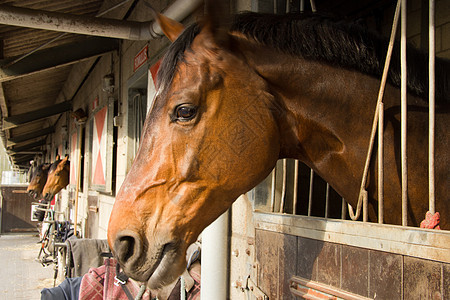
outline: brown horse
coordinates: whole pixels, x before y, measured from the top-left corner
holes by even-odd
[[[181,31],[179,23],[159,17],[161,27],[173,42],[164,59],[158,75],[158,93],[145,123],[141,145],[131,169],[117,195],[109,223],[108,238],[111,248],[126,273],[136,280],[147,281],[151,289],[169,283],[180,274],[185,266],[185,250],[207,226],[228,209],[238,196],[250,190],[269,174],[278,159],[293,158],[301,160],[322,177],[355,208],[357,202],[387,43],[363,29],[317,16],[297,15],[265,15],[246,13],[237,16],[230,28],[218,16],[211,16],[201,25],[195,24]],[[428,207],[427,152],[423,145],[427,139],[428,118],[426,57],[414,50],[408,49],[408,99],[409,225],[417,225],[424,217]],[[400,138],[399,65],[393,61],[384,97],[385,113],[385,223],[401,224]],[[449,142],[449,62],[438,60],[437,65],[436,164],[436,189],[437,209],[441,214],[441,228],[450,228],[449,173],[448,150]],[[377,177],[374,157],[368,183],[369,220],[377,219]],[[394,60],[398,59],[398,50],[396,46]]]
[[[27,189],[28,194],[33,198],[37,200],[38,199],[42,196],[42,192],[44,187],[47,180],[48,172],[50,165],[51,164],[42,164],[35,167],[33,169],[30,175],[31,179]]]
[[[59,159],[52,163],[49,169],[47,181],[44,187],[43,191],[44,199],[47,200],[51,200],[59,191],[67,186],[69,182],[70,166],[70,162],[67,156],[63,160]]]

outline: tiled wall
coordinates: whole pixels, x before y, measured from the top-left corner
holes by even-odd
[[[289,279],[294,275],[322,283],[373,299],[450,299],[450,264],[366,249],[299,237],[285,234],[257,229],[255,238],[256,258],[259,265],[258,280],[258,286],[272,299],[296,299],[289,291]]]

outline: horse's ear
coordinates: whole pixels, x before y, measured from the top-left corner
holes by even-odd
[[[227,5],[228,1],[205,1],[206,9],[207,13],[204,19],[203,23],[202,32],[210,33],[213,39],[213,42],[221,47],[226,48],[230,48],[231,38],[229,31],[232,22],[232,18],[229,5]]]
[[[149,7],[156,21],[161,28],[163,32],[166,36],[171,42],[175,41],[178,36],[183,32],[185,28],[184,25],[159,13],[150,5],[145,1],[146,6]]]
[[[56,161],[60,160],[60,156],[61,155],[57,154],[55,160]]]
[[[156,19],[162,30],[164,34],[168,37],[171,42],[175,41],[180,34],[184,31],[185,27],[180,23],[163,15],[158,13],[158,17]]]

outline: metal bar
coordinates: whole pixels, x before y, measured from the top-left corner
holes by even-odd
[[[329,200],[329,190],[330,186],[327,182],[326,186],[326,190],[325,207],[325,213],[324,217],[327,218],[328,218],[328,214]]]
[[[344,198],[342,198],[342,202],[341,215],[341,219],[344,220],[346,219],[347,213],[347,205],[348,207],[347,203]]]
[[[314,0],[310,0],[311,8],[312,12],[316,12],[317,11],[316,6]]]
[[[312,206],[313,188],[313,186],[314,172],[312,168],[310,171],[310,182],[309,189],[308,206],[308,216],[311,216]]]
[[[401,0],[398,0],[395,12],[394,17],[386,58],[379,90],[372,127],[371,135],[369,140],[369,144],[364,168],[360,189],[356,213],[354,215],[352,208],[349,203],[349,213],[352,219],[355,220],[359,218],[360,213],[360,209],[362,202],[362,194],[364,193],[367,177],[368,171],[374,143],[376,130],[378,122],[379,105],[382,101],[385,87],[394,44],[400,12]]]
[[[282,185],[282,190],[280,202],[280,210],[278,210],[282,213],[284,213],[285,200],[286,196],[286,191],[287,173],[287,159],[283,159],[283,166]]]
[[[435,207],[435,164],[434,159],[435,147],[435,0],[430,0],[429,3],[429,210],[431,214],[434,214],[436,210]]]
[[[293,194],[293,214],[295,215],[297,210],[298,194],[298,176],[299,162],[300,161],[296,160],[294,162],[294,175]]]
[[[407,77],[406,54],[406,43],[407,9],[407,0],[401,0],[401,38],[400,42],[401,46],[400,50],[401,58],[401,157],[402,201],[402,225],[406,227],[408,222],[407,217],[407,191],[408,187],[407,182],[407,116]]]
[[[304,12],[305,0],[300,0],[300,12]]]
[[[383,139],[384,127],[384,104],[380,103],[379,111],[378,130],[378,223],[382,224],[384,221],[384,143]]]
[[[363,198],[363,222],[367,222],[368,220],[368,201],[367,192]]]
[[[276,165],[272,171],[271,176],[271,207],[270,205],[271,212],[274,212],[275,201],[275,197],[276,179]]]

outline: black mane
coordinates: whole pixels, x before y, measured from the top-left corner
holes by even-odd
[[[381,79],[388,43],[387,39],[381,37],[354,23],[349,23],[315,14],[292,14],[282,15],[262,14],[249,12],[236,15],[230,31],[240,32],[262,44],[269,46],[289,54],[323,62],[344,68],[353,69]],[[158,87],[166,88],[171,82],[179,62],[183,61],[185,51],[189,49],[193,40],[200,30],[199,24],[193,24],[186,29],[174,43],[172,43],[162,63],[158,76]],[[408,91],[424,99],[428,99],[428,55],[412,47],[407,48],[407,73]],[[442,59],[436,59],[436,104],[450,102],[450,61]],[[401,75],[400,71],[399,44],[395,44],[390,65],[388,81],[395,86],[400,86]]]
[[[50,173],[54,171],[62,160],[60,159],[58,160],[57,160],[50,165],[49,172]]]

